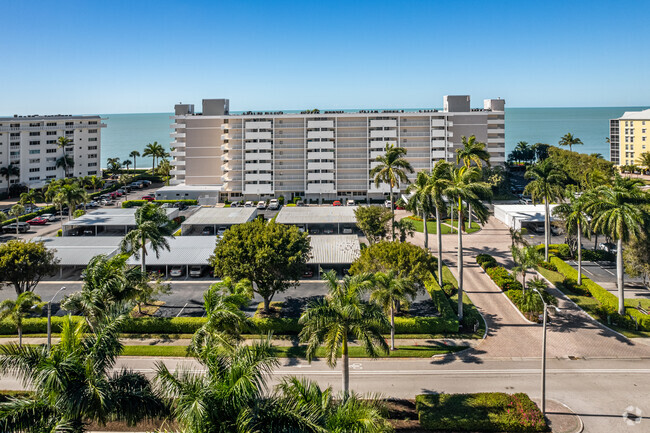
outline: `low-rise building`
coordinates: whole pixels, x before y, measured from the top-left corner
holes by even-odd
[[[218,240],[216,236],[194,237],[175,236],[166,238],[169,245],[169,250],[165,249],[161,249],[158,254],[148,254],[146,258],[147,271],[156,271],[164,276],[174,276],[169,274],[174,268],[181,275],[174,275],[185,277],[190,276],[190,267],[199,267],[197,277],[205,274],[209,265],[209,258],[214,252]],[[134,265],[140,265],[141,260],[132,256],[128,259],[127,264]]]
[[[310,238],[311,251],[308,266],[316,276],[321,272],[332,269],[336,270],[338,274],[344,274],[350,266],[360,255],[360,243],[357,235],[312,235]]]
[[[206,235],[213,236],[217,234],[221,234],[231,226],[245,223],[251,221],[257,217],[257,209],[250,207],[238,207],[234,208],[216,207],[204,207],[195,212],[186,220],[181,225],[181,235]]]
[[[135,216],[136,208],[116,208],[114,209],[102,209],[90,212],[63,224],[63,236],[122,236],[136,227]],[[175,208],[165,208],[166,215],[170,220],[179,216],[179,209]]]
[[[280,224],[297,225],[302,231],[306,231],[311,234],[354,234],[358,231],[355,213],[356,206],[315,206],[293,207],[285,206],[280,211],[276,217],[275,222]]]
[[[53,251],[60,267],[60,276],[66,270],[72,270],[86,267],[92,258],[100,254],[112,257],[120,252],[120,243],[124,237],[118,236],[101,236],[90,241],[86,238],[80,237],[37,237],[33,239],[36,242],[42,242],[47,249]]]
[[[526,229],[536,233],[543,233],[546,210],[544,204],[532,205],[526,205],[516,204],[514,205],[494,205],[494,217],[510,228],[517,230],[522,229]],[[552,213],[553,209],[558,205],[552,204],[548,206],[551,211],[551,221],[555,220]]]
[[[650,141],[648,132],[650,128],[650,109],[645,110],[625,112],[619,119],[610,119],[610,161],[618,166],[638,164],[638,159],[642,153],[650,152]]]

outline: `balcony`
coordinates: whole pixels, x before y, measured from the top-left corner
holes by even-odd
[[[255,181],[271,181],[272,179],[272,174],[270,173],[246,173],[245,176],[245,180],[246,182]]]
[[[370,123],[370,127],[396,127],[397,125],[397,120],[395,119],[387,119],[383,120],[371,120]]]
[[[245,149],[248,150],[271,150],[272,146],[272,144],[269,140],[269,142],[253,142],[251,143],[249,142],[245,144]]]
[[[356,127],[367,127],[367,122],[363,121],[356,122],[352,121],[339,121],[341,122],[337,122],[337,127],[340,128],[344,128],[351,127],[349,128]]]
[[[307,124],[307,128],[333,128],[334,124],[333,120],[318,120],[320,121],[313,120],[309,120]]]
[[[185,169],[173,169],[170,171],[170,175],[179,176],[185,176]]]
[[[500,118],[494,118],[488,117],[487,122],[488,125],[503,125],[505,120],[503,118],[499,119]]]
[[[170,156],[173,157],[183,157],[185,156],[185,152],[184,151],[174,150],[170,152]]]
[[[250,171],[271,171],[272,169],[272,164],[270,163],[251,163],[247,162],[245,165],[245,170]]]
[[[177,139],[180,138],[186,138],[186,133],[182,132],[172,132],[171,134],[170,132],[170,137]]]
[[[172,160],[170,163],[170,165],[178,167],[183,167],[184,169],[186,161],[184,160]]]
[[[311,170],[333,170],[334,168],[334,163],[332,162],[310,162],[312,163],[308,163],[308,169]]]
[[[428,129],[423,131],[404,132],[400,133],[401,137],[429,137],[429,133]]]
[[[396,138],[397,136],[397,131],[395,130],[374,130],[370,131],[370,137],[373,138]]]
[[[445,159],[446,157],[446,151],[442,150],[433,150],[431,153],[431,157],[434,159]]]
[[[390,186],[387,184],[381,184],[377,187],[374,182],[371,182],[370,187],[369,185],[368,192],[371,193],[389,193],[390,191]],[[398,188],[395,188],[394,191],[398,190]]]
[[[308,131],[307,134],[307,138],[309,139],[318,138],[333,139],[334,137],[334,131]]]
[[[308,152],[307,158],[310,159],[319,159],[334,160],[335,156],[334,152],[319,152],[315,151],[313,152]]]
[[[397,146],[397,141],[388,140],[390,141],[382,140],[374,140],[370,141],[370,147],[376,149],[385,149],[386,145],[389,144],[387,145]]]
[[[310,194],[335,193],[335,185],[332,183],[312,183],[307,185],[306,194]]]
[[[249,161],[254,160],[270,161],[274,158],[273,157],[271,152],[260,152],[256,153],[245,153],[245,160]]]
[[[272,140],[272,132],[270,131],[254,132],[246,131],[245,134],[245,138],[248,139],[268,140]]]
[[[278,121],[277,123],[276,121],[275,127],[276,129],[295,128],[304,128],[304,123],[282,123],[282,121]]]
[[[308,141],[307,146],[308,150],[317,149],[334,149],[334,142],[332,141],[323,141],[325,142],[319,141],[321,142],[317,141],[316,142],[312,141]]]
[[[273,188],[272,184],[268,183],[269,184],[244,184],[244,194],[273,194]]]
[[[172,123],[170,126],[170,128],[178,130],[179,129],[185,129],[186,127],[187,126],[183,123]]]
[[[505,132],[504,127],[498,127],[496,128],[488,128],[487,130],[488,134],[504,134]]]
[[[371,151],[370,154],[370,158],[374,160],[375,159],[380,156],[383,156],[387,153],[384,151]]]
[[[272,122],[270,121],[246,121],[245,124],[246,129],[271,129],[272,127]]]
[[[334,180],[334,173],[332,172],[324,172],[322,173],[308,173],[307,175],[307,179],[308,181],[319,180]]]

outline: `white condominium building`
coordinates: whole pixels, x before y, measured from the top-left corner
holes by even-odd
[[[75,164],[68,169],[68,175],[76,177],[101,174],[100,164],[101,152],[101,128],[106,127],[99,116],[82,116],[62,115],[42,116],[25,116],[0,117],[0,168],[15,164],[19,169],[19,176],[10,178],[8,186],[6,177],[0,175],[0,191],[6,191],[11,184],[21,183],[30,187],[42,187],[47,181],[65,177],[64,167],[57,167],[57,162],[64,154],[73,158]],[[70,145],[64,149],[57,146],[58,137],[65,137],[71,140]]]
[[[357,112],[312,110],[301,112],[247,112],[232,115],[229,111],[229,99],[204,99],[202,113],[195,113],[193,104],[176,104],[172,137],[173,177],[172,184],[191,186],[207,185],[218,187],[221,199],[250,199],[283,195],[287,199],[297,196],[313,199],[382,199],[389,190],[387,184],[376,187],[370,175],[377,156],[384,154],[387,143],[407,149],[406,158],[416,171],[431,169],[437,160],[455,161],[455,152],[461,145],[462,137],[475,135],[478,140],[487,144],[493,165],[505,163],[504,99],[485,99],[483,109],[470,109],[470,96],[444,96],[444,110],[362,110]]]

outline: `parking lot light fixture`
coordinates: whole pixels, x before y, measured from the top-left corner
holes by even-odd
[[[532,290],[538,294],[544,306],[543,309],[543,333],[542,350],[541,383],[541,408],[542,414],[545,418],[545,393],[546,389],[545,385],[546,379],[546,336],[547,322],[548,308],[551,307],[555,309],[555,311],[559,313],[561,310],[555,306],[549,305],[545,302],[543,297],[541,293],[538,289],[534,288]]]

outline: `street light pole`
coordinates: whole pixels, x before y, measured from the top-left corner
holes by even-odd
[[[543,417],[545,417],[545,413],[546,401],[545,397],[546,391],[546,341],[547,319],[548,314],[547,311],[550,306],[545,302],[543,297],[538,289],[533,288],[532,290],[538,294],[544,306],[543,317],[543,339],[542,346],[541,387],[541,409]],[[556,306],[551,306],[559,312],[560,311]]]
[[[54,300],[58,294],[62,291],[66,290],[66,286],[62,286],[54,295],[47,305],[47,346],[49,351],[51,348],[51,305]]]

